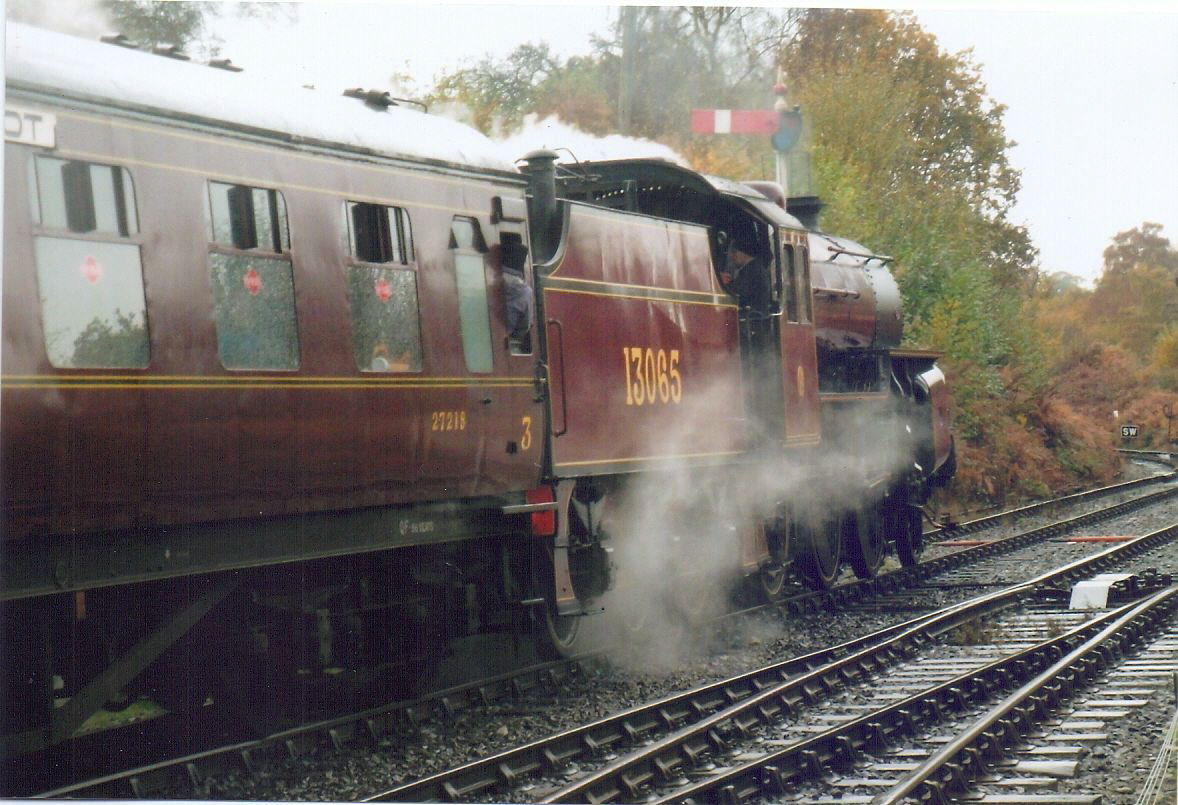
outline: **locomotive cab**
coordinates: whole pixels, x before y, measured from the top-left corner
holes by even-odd
[[[800,222],[750,186],[722,178],[702,175],[663,160],[634,159],[581,164],[576,171],[553,165],[546,153],[541,164],[538,153],[528,155],[536,251],[552,253],[554,265],[566,257],[570,223],[567,206],[585,204],[611,210],[701,226],[707,238],[707,250],[693,258],[698,281],[737,309],[735,333],[740,348],[727,354],[729,359],[738,353],[745,406],[746,445],[767,449],[816,444],[820,438],[813,319],[806,234]],[[641,283],[658,284],[659,276],[631,276]],[[733,258],[745,261],[735,272]]]

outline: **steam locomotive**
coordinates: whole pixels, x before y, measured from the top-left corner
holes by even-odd
[[[253,81],[226,63],[202,64],[9,24],[7,34],[0,464],[3,500],[4,755],[63,742],[110,699],[147,690],[173,709],[203,701],[207,675],[251,663],[318,674],[415,661],[457,635],[535,627],[555,652],[576,651],[581,621],[617,588],[667,579],[750,586],[773,597],[792,569],[816,587],[831,585],[845,563],[862,577],[876,573],[890,544],[907,564],[920,553],[920,505],[954,473],[948,390],[932,353],[901,349],[901,299],[884,257],[801,224],[776,186],[724,180],[655,159],[557,165],[555,152],[532,152],[519,170],[476,132],[361,90],[337,97]],[[753,254],[760,292],[752,304],[722,282],[735,243]],[[627,558],[645,550],[661,569],[627,576]],[[656,543],[656,531],[691,535]]]

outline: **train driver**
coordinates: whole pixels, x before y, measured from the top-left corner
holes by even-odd
[[[525,266],[528,250],[523,244],[521,236],[514,233],[504,233],[501,242],[501,260],[509,344],[513,351],[530,352],[530,333],[534,317],[534,293],[526,281]]]
[[[739,232],[729,241],[725,267],[719,276],[724,287],[736,297],[741,307],[763,315],[768,315],[771,302],[768,267],[762,254],[763,250],[757,240],[755,232]]]

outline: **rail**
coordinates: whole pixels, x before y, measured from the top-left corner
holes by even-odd
[[[543,802],[600,802],[638,799],[649,784],[666,781],[703,757],[724,750],[723,732],[748,733],[753,726],[795,712],[796,708],[868,674],[881,672],[898,658],[913,654],[930,641],[965,622],[1031,598],[1042,590],[1101,570],[1178,537],[1177,525],[1070,563],[1022,583],[917,618],[855,642],[858,649],[747,695],[733,695],[729,680],[693,691],[691,696],[726,706],[698,707],[685,700],[655,702],[629,712],[622,721],[608,719],[367,797],[364,801],[455,801],[497,794],[524,778],[556,771],[572,760],[606,750],[615,751],[650,739],[651,743],[610,763],[578,781],[544,797]],[[862,743],[880,738],[880,727],[871,719],[860,719],[845,727],[840,727],[729,774],[753,778],[759,787],[769,766],[777,770],[768,774],[781,776],[786,765],[793,769],[848,751],[846,741]],[[736,783],[720,776],[677,791],[667,802],[697,799]],[[911,720],[911,712],[898,705],[888,711],[902,723]],[[742,801],[739,785],[736,796],[725,795],[725,801]],[[658,726],[668,735],[652,739]]]

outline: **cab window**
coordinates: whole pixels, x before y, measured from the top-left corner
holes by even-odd
[[[800,321],[804,323],[810,323],[812,319],[813,292],[811,287],[810,266],[807,247],[801,246],[795,250],[798,266],[797,279]]]
[[[796,280],[797,270],[797,253],[794,246],[789,243],[782,243],[782,268],[783,274],[782,283],[785,299],[785,314],[788,321],[793,322],[799,322],[799,310]]]

